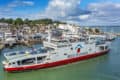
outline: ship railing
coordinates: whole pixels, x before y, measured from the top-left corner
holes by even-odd
[[[56,49],[60,48],[65,47],[71,46],[71,44],[67,42],[63,42],[62,44],[62,42],[58,42],[54,43],[44,42],[43,45],[44,43],[44,47],[48,47]]]
[[[22,58],[26,57],[30,57],[34,55],[33,54],[27,53],[23,54],[18,54],[17,56],[17,54],[13,56],[9,56],[5,55],[5,58],[8,60],[12,60]],[[45,54],[35,54],[40,56],[47,55],[48,55],[47,51]]]
[[[57,48],[57,44],[47,42],[43,42],[44,47],[46,47]]]

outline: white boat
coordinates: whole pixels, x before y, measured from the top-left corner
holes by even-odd
[[[49,33],[48,40],[44,41],[43,43],[43,47],[39,49],[35,50],[34,49],[30,51],[23,52],[19,52],[5,53],[4,56],[6,60],[3,61],[4,69],[6,71],[10,72],[19,71],[30,70],[46,68],[57,66],[68,64],[75,62],[92,58],[108,53],[110,49],[109,50],[108,44],[104,41],[101,42],[101,39],[100,41],[96,40],[92,40],[91,38],[86,38],[85,36],[84,40],[81,40],[81,37],[68,37],[70,38],[63,36],[65,37],[59,38],[52,38],[50,32],[51,34],[50,30]]]

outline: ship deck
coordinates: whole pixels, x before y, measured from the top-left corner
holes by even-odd
[[[6,53],[5,52],[4,56],[6,59],[6,60],[10,61],[14,61],[18,60],[23,59],[34,57],[46,55],[48,55],[48,53],[46,49],[40,49],[36,50],[32,50],[23,52],[24,51],[18,52],[18,51]]]

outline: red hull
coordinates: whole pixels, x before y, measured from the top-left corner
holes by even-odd
[[[57,66],[63,65],[75,62],[85,60],[99,56],[103,55],[109,52],[109,50],[105,50],[107,51],[98,52],[93,54],[89,54],[87,55],[74,58],[67,59],[54,62],[42,64],[38,64],[29,66],[18,67],[12,68],[5,68],[5,71],[11,72],[18,71],[31,70],[39,69],[52,67]]]

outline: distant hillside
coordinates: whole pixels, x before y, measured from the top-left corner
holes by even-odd
[[[43,24],[47,25],[48,24],[52,24],[56,23],[57,24],[62,24],[60,23],[65,24],[67,23],[59,21],[54,21],[51,19],[43,19],[33,20],[25,19],[23,20],[22,18],[18,18],[14,19],[11,18],[7,19],[9,18],[5,19],[7,18],[1,18],[0,21],[2,23],[7,23],[16,25],[29,24],[34,24],[32,25],[37,24]]]

